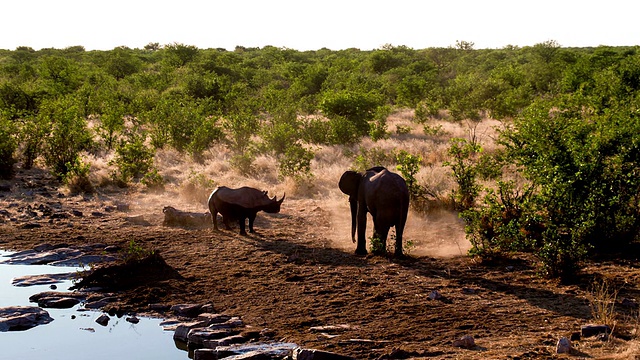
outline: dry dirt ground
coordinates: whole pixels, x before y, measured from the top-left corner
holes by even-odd
[[[155,195],[129,190],[100,191],[91,195],[63,195],[58,184],[41,170],[20,171],[13,180],[0,182],[4,187],[0,194],[0,249],[23,250],[42,243],[75,245],[97,243],[126,247],[131,240],[147,249],[156,250],[184,279],[141,281],[137,288],[120,293],[122,309],[146,312],[150,303],[211,303],[218,312],[242,317],[245,323],[258,329],[270,328],[277,338],[306,347],[331,351],[361,359],[397,358],[478,359],[595,358],[636,359],[640,350],[634,332],[638,322],[637,310],[621,308],[616,335],[607,341],[584,339],[572,342],[575,349],[572,355],[555,355],[557,339],[577,331],[592,318],[587,298],[591,278],[605,277],[620,290],[618,298],[639,299],[640,262],[634,257],[613,261],[605,259],[589,264],[578,283],[564,284],[538,276],[534,263],[524,255],[500,263],[484,264],[465,256],[436,257],[411,255],[406,260],[374,256],[358,257],[353,254],[354,246],[340,247],[331,240],[336,229],[331,215],[320,200],[287,198],[280,214],[259,214],[255,226],[258,233],[240,237],[237,230],[216,232],[211,228],[188,229],[162,226],[162,208],[176,198],[164,195],[153,201]],[[472,335],[477,345],[470,349],[454,347],[451,342],[465,335]],[[124,218],[140,214],[151,223],[147,226],[131,224]],[[48,207],[69,217],[53,218],[42,213]],[[128,212],[112,210],[119,204],[130,204]],[[311,327],[336,326],[320,333]],[[443,297],[434,300],[429,297],[435,290]],[[348,238],[349,229],[338,229]]]

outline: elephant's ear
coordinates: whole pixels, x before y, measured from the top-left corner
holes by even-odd
[[[352,197],[356,197],[361,179],[362,179],[362,175],[354,171],[346,171],[341,177],[338,185],[341,191],[346,194]]]

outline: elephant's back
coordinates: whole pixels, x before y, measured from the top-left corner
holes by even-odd
[[[370,186],[373,187],[366,194],[368,204],[378,204],[379,206],[390,207],[400,210],[407,206],[408,206],[409,194],[406,182],[400,175],[385,170],[371,178]]]

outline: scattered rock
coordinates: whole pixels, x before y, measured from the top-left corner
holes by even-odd
[[[94,321],[100,325],[105,326],[107,326],[109,321],[110,321],[110,317],[109,316],[105,314],[102,314]]]
[[[299,346],[293,343],[257,343],[255,344],[248,344],[225,346],[220,346],[215,349],[198,349],[194,351],[194,360],[221,359],[237,360],[241,359],[245,360],[250,359],[256,360],[273,359],[281,359],[291,354],[292,351]],[[341,360],[344,358],[337,358],[337,360]]]
[[[173,305],[170,309],[175,315],[180,316],[191,317],[195,317],[209,309],[210,308],[203,308],[207,305],[199,304],[179,304]]]
[[[238,330],[226,329],[196,328],[189,331],[187,335],[187,343],[190,348],[199,348],[203,347],[210,348],[215,348],[221,345],[230,345],[231,343],[222,344],[222,340],[238,334]],[[237,342],[244,342],[244,337],[242,341]],[[206,341],[207,345],[204,345]]]
[[[71,308],[81,302],[79,299],[70,297],[49,297],[47,298],[43,298],[38,301],[38,306],[43,308],[47,308],[66,309]]]
[[[107,263],[115,262],[117,259],[116,257],[108,255],[98,255],[85,254],[78,256],[56,261],[50,263],[50,265],[59,266],[73,266],[80,267],[85,266],[90,264]]]
[[[453,342],[453,346],[468,349],[470,349],[475,347],[475,341],[473,337],[469,335],[466,335],[461,338]]]
[[[623,298],[621,301],[621,306],[632,309],[635,309],[639,307],[638,303],[635,299]]]
[[[26,223],[21,226],[22,229],[30,229],[41,228],[42,226],[41,224],[35,223]]]
[[[158,252],[153,252],[152,254],[143,258],[131,260],[124,263],[108,264],[94,267],[91,272],[84,276],[82,280],[73,285],[70,289],[82,289],[98,287],[107,290],[105,291],[131,289],[143,284],[172,279],[181,280],[183,278],[175,269],[168,265]]]
[[[571,342],[567,337],[563,337],[558,340],[556,347],[556,353],[561,354],[568,354],[570,353],[572,348]]]
[[[29,297],[29,302],[36,302],[40,307],[45,308],[54,308],[63,309],[70,308],[76,305],[82,301],[86,298],[86,294],[82,293],[74,292],[62,292],[49,291],[36,294]]]
[[[169,311],[171,309],[171,305],[163,304],[149,304],[148,306],[149,310],[161,312]]]
[[[66,280],[71,280],[77,277],[78,273],[61,273],[59,274],[52,274],[30,275],[22,276],[13,278],[11,282],[13,286],[21,287],[25,287],[37,285],[44,285],[55,284],[60,283]]]
[[[106,246],[104,249],[105,252],[112,253],[118,252],[122,249],[120,246],[116,245],[109,245],[111,246]]]
[[[130,317],[126,317],[125,320],[130,323],[135,324],[139,323],[140,319],[138,317],[134,316],[128,316]]]
[[[73,209],[72,212],[73,215],[77,217],[83,217],[83,212],[78,210]]]
[[[443,297],[439,291],[435,290],[433,290],[428,296],[429,299],[434,300],[439,300],[443,298]]]
[[[6,185],[2,184],[4,185],[0,185],[0,192],[9,192],[11,191],[11,187],[10,185]]]
[[[336,353],[318,350],[312,349],[308,349],[296,348],[293,352],[292,359],[295,360],[353,360],[354,358],[342,355]]]
[[[84,307],[87,309],[101,309],[114,302],[118,301],[118,298],[114,296],[105,296],[107,297],[102,297],[94,298],[90,299],[85,302]]]
[[[310,331],[315,332],[322,332],[339,331],[343,331],[354,328],[351,326],[346,324],[342,324],[340,325],[339,325],[317,326],[309,328]]]
[[[65,219],[69,218],[69,214],[65,212],[56,212],[49,215],[49,218],[54,219]]]
[[[48,312],[38,307],[24,306],[12,306],[10,307],[4,307],[0,308],[0,332],[26,330],[42,324],[47,324],[53,321]]]
[[[607,334],[611,333],[611,328],[607,325],[589,324],[581,327],[581,336],[585,338],[596,336],[600,334]]]

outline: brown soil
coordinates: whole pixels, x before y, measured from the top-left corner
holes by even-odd
[[[12,188],[0,194],[0,239],[0,249],[23,250],[42,243],[75,245],[98,243],[126,248],[132,239],[146,249],[155,249],[177,274],[165,278],[152,275],[135,286],[129,283],[119,294],[122,309],[146,312],[150,303],[212,303],[216,311],[242,317],[245,323],[258,329],[269,328],[280,339],[304,346],[350,355],[360,359],[395,358],[463,358],[467,359],[510,358],[526,359],[556,357],[555,346],[558,339],[577,331],[592,318],[587,298],[593,277],[607,278],[619,290],[618,303],[624,298],[640,298],[640,264],[636,259],[588,263],[578,283],[564,284],[539,277],[531,258],[523,255],[501,263],[483,264],[465,256],[439,258],[413,255],[404,260],[375,256],[359,257],[334,242],[332,216],[320,200],[287,197],[280,214],[259,214],[255,226],[257,233],[241,237],[236,231],[214,231],[210,228],[188,229],[162,226],[162,208],[177,198],[119,189],[101,190],[98,194],[73,196],[60,194],[59,185],[41,171],[18,172],[15,180],[0,182]],[[639,348],[635,335],[638,318],[637,311],[619,306],[619,321],[615,336],[606,342],[589,339],[574,341],[574,357],[600,357],[634,359]],[[466,335],[474,336],[476,346],[471,349],[453,347],[453,341]],[[152,224],[147,226],[128,223],[126,216],[141,215]],[[45,215],[47,206],[69,217]],[[120,203],[130,204],[129,212],[113,210]],[[309,329],[321,326],[338,326],[321,332]],[[83,216],[73,215],[72,210],[82,211]],[[433,300],[435,290],[443,297]],[[347,238],[350,230],[340,229]],[[155,197],[163,200],[149,203]]]

